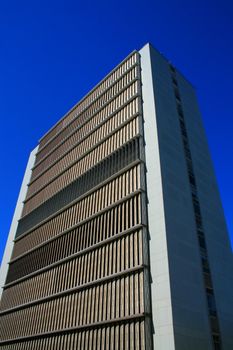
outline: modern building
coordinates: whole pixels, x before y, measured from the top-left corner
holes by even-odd
[[[2,264],[1,281],[3,288],[0,312],[1,349],[11,350],[38,349],[185,350],[233,350],[233,257],[213,169],[193,87],[172,64],[148,44],[139,51],[134,51],[110,73],[54,126],[44,136],[30,156],[10,232]]]

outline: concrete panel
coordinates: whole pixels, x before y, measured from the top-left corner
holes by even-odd
[[[8,270],[8,264],[10,260],[12,254],[13,248],[13,240],[14,240],[18,224],[18,220],[20,219],[22,210],[23,208],[23,202],[26,196],[27,190],[27,184],[29,183],[31,175],[31,168],[33,167],[35,160],[35,155],[37,151],[38,147],[36,147],[31,153],[29,157],[26,169],[22,183],[17,202],[12,221],[4,253],[1,266],[0,275],[0,287],[1,285],[0,293],[0,297],[1,297],[7,274]]]

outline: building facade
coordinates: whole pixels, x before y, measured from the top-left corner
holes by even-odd
[[[1,268],[1,280],[3,287],[0,313],[1,334],[0,349],[126,349],[192,350],[220,349],[229,350],[233,348],[233,304],[232,300],[233,274],[233,259],[220,199],[193,87],[164,57],[148,44],[139,51],[134,51],[58,122],[40,141],[38,146],[31,154],[13,220]]]

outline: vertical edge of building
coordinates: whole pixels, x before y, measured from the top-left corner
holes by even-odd
[[[140,50],[142,73],[142,92],[143,104],[144,124],[145,146],[146,157],[147,175],[148,214],[149,230],[151,238],[150,245],[151,272],[152,282],[152,308],[154,331],[155,331],[154,340],[154,344],[155,348],[161,349],[165,348],[170,350],[175,349],[174,341],[170,286],[167,247],[164,206],[160,161],[160,155],[157,128],[157,120],[155,104],[153,80],[151,66],[150,46],[146,45]]]
[[[3,287],[5,284],[7,274],[9,265],[8,264],[11,258],[12,253],[14,245],[14,240],[16,232],[19,218],[20,219],[23,207],[23,202],[26,196],[28,183],[29,183],[32,171],[31,170],[34,164],[35,160],[35,156],[38,149],[38,145],[36,148],[31,151],[26,168],[21,186],[17,202],[14,213],[9,232],[5,248],[1,266],[0,275],[0,298],[3,291]]]

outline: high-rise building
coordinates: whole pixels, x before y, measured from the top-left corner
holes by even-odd
[[[91,349],[116,350],[120,349],[197,350],[233,350],[233,258],[216,182],[193,87],[173,65],[148,44],[139,51],[134,51],[110,73],[57,123],[40,141],[38,146],[30,156],[10,232],[2,264],[1,281],[3,288],[0,313],[1,337],[0,348],[8,350],[41,349]]]

